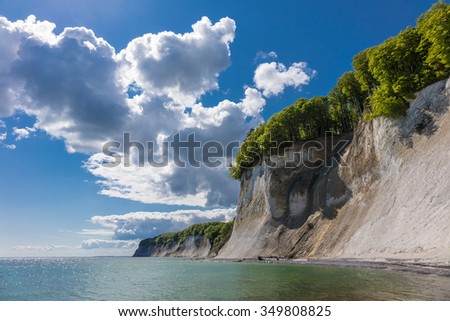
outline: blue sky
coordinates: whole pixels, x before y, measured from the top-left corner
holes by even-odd
[[[195,132],[203,141],[216,140],[222,143],[242,139],[249,129],[299,98],[327,94],[342,73],[351,69],[352,57],[361,50],[379,43],[415,22],[416,18],[431,6],[432,1],[239,1],[29,1],[15,0],[0,3],[0,127],[0,256],[99,255],[127,255],[132,253],[138,239],[206,220],[225,220],[233,217],[239,184],[227,178],[225,167],[214,170],[170,167],[163,169],[117,167],[110,171],[99,165],[102,159],[101,146],[107,140],[118,140],[126,130],[136,139],[146,141],[181,133]],[[125,88],[133,82],[141,89],[140,95],[128,99]],[[193,108],[190,116],[184,112],[186,107]]]

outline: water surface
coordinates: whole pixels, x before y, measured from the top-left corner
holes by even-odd
[[[0,300],[450,300],[450,277],[418,274],[405,272],[351,268],[346,267],[222,262],[204,262],[173,258],[109,258],[16,258],[0,259]]]

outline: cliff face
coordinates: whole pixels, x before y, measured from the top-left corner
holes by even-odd
[[[140,244],[133,257],[146,257],[150,256],[167,257],[208,257],[210,254],[213,255],[213,253],[210,253],[211,249],[211,245],[207,237],[203,236],[188,236],[185,241],[180,244],[177,242],[172,242],[167,244],[161,245],[152,244],[151,239],[143,240]]]
[[[232,232],[234,221],[229,222],[210,222],[195,224],[181,231],[165,233],[152,238],[145,239],[140,242],[139,246],[134,255],[136,257],[148,256],[171,257],[207,257],[216,256],[219,251],[228,240]]]
[[[338,165],[336,161],[330,166],[307,163],[286,168],[279,158],[276,167],[263,164],[247,171],[242,177],[237,216],[231,238],[219,253],[219,257],[232,258],[270,256],[295,258],[314,257],[377,259],[386,258],[433,260],[448,263],[450,259],[450,153],[448,145],[450,141],[450,114],[446,112],[450,104],[450,82],[445,79],[418,92],[405,117],[396,120],[380,119],[359,124]],[[312,151],[301,144],[281,157],[286,161],[297,157],[303,157]],[[325,160],[325,150],[330,158],[337,153],[326,148],[316,153]]]
[[[293,257],[296,250],[294,245],[310,234],[314,224],[309,218],[315,213],[321,212],[324,218],[332,219],[336,214],[336,210],[344,204],[351,196],[351,192],[338,175],[338,163],[332,158],[339,159],[339,151],[347,145],[351,137],[332,138],[334,139],[320,139],[313,143],[309,142],[298,143],[292,148],[286,151],[283,156],[271,157],[271,162],[262,164],[246,171],[242,179],[236,220],[231,238],[219,254],[222,257],[243,257],[272,256]],[[336,143],[337,147],[333,148]]]
[[[180,243],[176,241],[158,244],[152,239],[143,240],[134,256],[212,257],[218,254],[218,258],[276,257],[291,258],[338,258],[427,260],[450,264],[450,149],[447,144],[450,140],[450,113],[446,112],[450,104],[450,81],[444,80],[428,87],[417,94],[404,118],[393,120],[380,118],[370,122],[360,122],[352,137],[337,137],[310,142],[297,143],[280,156],[274,156],[267,162],[246,171],[242,177],[237,214],[232,234],[225,246],[213,249],[207,236],[190,236]],[[229,238],[228,232],[222,243]]]

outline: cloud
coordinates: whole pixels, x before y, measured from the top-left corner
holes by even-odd
[[[179,231],[193,224],[211,221],[230,221],[235,215],[235,209],[217,209],[213,210],[181,210],[170,212],[135,212],[119,215],[95,216],[90,219],[92,223],[100,225],[103,228],[97,229],[84,229],[77,234],[85,235],[112,236],[112,239],[89,239],[82,242],[80,248],[88,250],[99,249],[132,249],[137,248],[140,239],[156,236],[166,232]]]
[[[131,41],[126,48],[119,53],[118,58],[123,62],[123,75],[125,84],[135,81],[149,94],[164,94],[177,103],[190,105],[195,103],[196,99],[205,92],[218,88],[217,78],[219,73],[228,67],[230,63],[230,51],[229,44],[233,41],[236,27],[235,22],[229,18],[223,18],[213,26],[208,17],[203,17],[201,20],[192,25],[192,33],[178,34],[167,31],[156,34],[147,34]]]
[[[114,235],[114,232],[112,230],[108,229],[82,229],[81,231],[77,232],[77,234],[84,235],[89,235],[106,236],[110,236]]]
[[[233,160],[222,157],[222,166],[213,168],[203,166],[196,168],[191,166],[179,167],[171,161],[166,167],[158,168],[151,166],[146,162],[144,167],[138,166],[137,162],[132,162],[129,167],[119,166],[112,168],[101,166],[109,158],[102,153],[95,153],[85,162],[85,169],[100,179],[96,182],[101,186],[100,194],[108,196],[129,199],[149,204],[156,203],[197,206],[220,206],[227,207],[236,205],[239,188],[238,182],[229,179],[227,165]],[[177,131],[185,142],[187,134],[194,134],[197,141],[201,142],[202,147],[206,142],[217,142],[225,149],[232,142],[239,143],[250,129],[258,125],[262,119],[258,114],[266,102],[257,90],[248,88],[245,92],[245,98],[240,102],[222,101],[217,106],[205,107],[200,104],[194,105],[189,116],[183,119],[182,130]],[[196,154],[196,160],[202,160],[201,149]],[[249,122],[244,122],[247,116],[255,117]],[[167,136],[167,141],[172,141],[173,135]],[[187,159],[186,154],[181,154],[180,158]],[[134,130],[132,137],[139,137]],[[155,158],[160,160],[160,154],[156,154]],[[159,138],[152,138],[155,143]]]
[[[0,147],[4,147],[8,149],[10,149],[12,150],[16,148],[17,147],[13,144],[5,144],[4,141],[5,141],[7,137],[7,133],[6,132],[4,133],[0,133]],[[1,129],[1,125],[0,127]]]
[[[91,218],[92,222],[105,228],[112,229],[114,233],[113,239],[118,240],[127,240],[142,239],[155,236],[167,232],[179,231],[193,224],[211,221],[230,221],[236,214],[235,209],[215,209],[213,210],[181,210],[170,212],[134,212],[121,215],[95,216]]]
[[[215,137],[213,131],[223,124],[244,122],[246,115],[237,105],[223,104],[209,108],[197,104],[196,110],[191,116],[184,113],[185,108],[193,105],[204,93],[218,88],[218,76],[230,63],[230,43],[234,40],[235,24],[232,19],[224,18],[214,24],[206,16],[192,26],[192,32],[177,34],[170,32],[150,34],[134,39],[118,54],[104,39],[97,37],[93,31],[83,27],[66,28],[59,34],[54,34],[55,24],[46,21],[42,22],[32,16],[24,21],[9,22],[5,17],[0,20],[0,33],[10,40],[1,47],[1,56],[5,58],[0,64],[0,75],[6,89],[1,91],[2,111],[1,116],[12,114],[11,110],[16,107],[37,119],[34,127],[65,141],[68,152],[83,152],[90,155],[88,170],[100,177],[101,194],[147,202],[164,202],[171,204],[205,205],[214,182],[208,183],[197,181],[195,192],[186,194],[174,190],[179,184],[173,166],[130,171],[123,167],[108,171],[100,168],[101,148],[106,141],[121,140],[122,132],[131,132],[137,141],[156,141],[158,137],[170,135],[190,127],[202,130],[204,134],[209,131],[209,137]],[[240,130],[234,130],[225,137],[235,140],[243,138],[248,128],[245,124]],[[18,141],[29,136],[30,130],[26,128],[15,129]],[[227,179],[227,170],[223,167],[220,179]],[[234,111],[223,111],[232,107]],[[231,199],[229,195],[220,199]]]
[[[256,117],[262,110],[266,103],[265,99],[261,97],[261,93],[257,90],[253,88],[247,88],[245,91],[245,96],[241,103],[241,107],[243,111],[246,115]]]
[[[191,26],[191,31],[180,34],[168,31],[146,34],[131,40],[125,48],[118,53],[106,40],[97,36],[92,30],[82,27],[66,28],[59,34],[55,33],[56,25],[48,21],[40,21],[32,15],[25,20],[11,21],[0,16],[0,118],[12,115],[19,110],[36,119],[34,126],[13,129],[17,141],[29,137],[33,131],[39,130],[64,141],[68,152],[83,152],[89,157],[84,166],[92,174],[96,176],[100,194],[142,202],[215,207],[232,207],[236,205],[239,183],[229,179],[227,166],[231,161],[230,157],[223,159],[223,166],[213,168],[177,167],[172,161],[165,167],[137,166],[135,161],[130,167],[118,166],[110,169],[101,165],[108,158],[102,152],[103,143],[110,141],[122,142],[122,133],[130,133],[134,142],[156,142],[179,133],[185,135],[193,132],[202,144],[214,140],[224,146],[235,141],[242,141],[250,129],[255,127],[263,120],[260,114],[266,103],[261,93],[268,96],[281,93],[286,86],[298,87],[308,83],[310,74],[304,63],[293,64],[287,71],[283,64],[261,64],[255,73],[256,88],[246,87],[240,101],[223,100],[212,106],[203,106],[201,99],[207,93],[219,89],[219,76],[230,64],[230,46],[235,37],[236,25],[232,19],[225,17],[214,23],[206,16]],[[130,157],[137,160],[135,150]],[[276,53],[268,53],[268,57],[275,57]],[[16,145],[4,145],[12,150]],[[203,156],[197,153],[196,157],[201,160]],[[269,81],[282,81],[278,85]]]
[[[30,134],[36,131],[36,128],[24,127],[26,128],[20,128],[14,127],[13,130],[13,134],[17,136],[16,138],[16,142],[17,141],[24,139],[29,138]]]
[[[287,69],[284,64],[275,62],[261,64],[256,68],[254,76],[254,81],[257,88],[263,91],[264,96],[268,97],[278,95],[284,92],[286,87],[290,87],[299,88],[303,85],[307,85],[316,72],[310,70],[305,62],[300,62],[294,63]]]
[[[156,168],[147,164],[143,168],[133,163],[130,167],[120,166],[111,168],[101,165],[106,161],[107,157],[101,153],[97,153],[90,157],[84,167],[92,174],[100,178],[97,182],[101,186],[100,194],[105,196],[128,199],[144,203],[151,204],[156,203],[178,205],[203,206],[206,204],[207,192],[197,189],[193,192],[181,194],[172,191],[172,186],[167,181],[172,177],[176,180],[177,176],[174,173],[175,167],[172,163],[165,167]]]
[[[10,22],[4,17],[0,17],[0,102],[0,117],[5,117],[13,115],[15,111],[17,101],[20,100],[21,92],[21,85],[19,80],[12,76],[11,70],[13,64],[18,58],[18,51],[24,39],[31,37],[38,39],[45,39],[50,42],[54,42],[54,36],[52,31],[56,25],[46,21],[42,22],[36,20],[35,16],[29,16],[25,21],[19,20],[15,22]]]
[[[2,120],[0,118],[0,128],[6,128],[6,123]]]
[[[274,59],[278,58],[278,55],[275,53],[277,52],[271,51],[270,52],[259,51],[256,55],[254,60],[255,64],[257,61],[263,60]]]
[[[116,129],[121,127],[122,119],[126,119],[129,109],[121,88],[116,82],[117,64],[115,60],[115,51],[108,43],[101,38],[97,38],[92,31],[82,27],[67,28],[58,36],[54,35],[51,41],[30,35],[21,38],[21,44],[16,53],[18,57],[10,66],[9,77],[12,83],[18,84],[14,90],[18,97],[16,103],[25,112],[36,117],[37,121],[34,127],[42,129],[52,136],[58,138],[63,138],[70,149],[86,152],[98,147],[114,133]]]
[[[93,239],[89,239],[82,242],[81,247],[83,249],[91,250],[94,249],[132,249],[137,248],[138,244],[139,244],[138,241],[131,240],[127,241],[119,240],[113,240]]]
[[[49,252],[61,250],[71,249],[73,247],[62,245],[46,245],[42,246],[28,245],[25,245],[21,246],[16,246],[11,249],[11,250],[15,251],[26,252]]]

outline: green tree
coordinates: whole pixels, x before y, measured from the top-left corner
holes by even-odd
[[[367,96],[371,95],[372,91],[378,84],[371,71],[369,67],[369,56],[371,55],[372,47],[359,53],[354,57],[353,62],[353,67],[355,71],[355,77],[360,84],[362,91],[366,92]]]
[[[440,1],[418,19],[416,28],[408,28],[377,46],[364,50],[355,56],[353,62],[354,72],[346,72],[338,80],[336,85],[326,97],[302,98],[275,115],[248,135],[237,154],[235,166],[230,166],[230,176],[239,180],[245,169],[260,163],[274,147],[285,141],[309,140],[324,135],[326,131],[332,131],[337,134],[344,134],[351,131],[363,113],[367,121],[377,117],[396,117],[404,115],[415,92],[436,81],[450,75],[450,6]]]
[[[421,36],[421,47],[424,51],[428,50],[426,62],[434,72],[437,79],[441,79],[447,77],[450,72],[450,6],[445,4],[443,1],[441,1],[432,6],[432,8],[418,19],[417,29]]]

